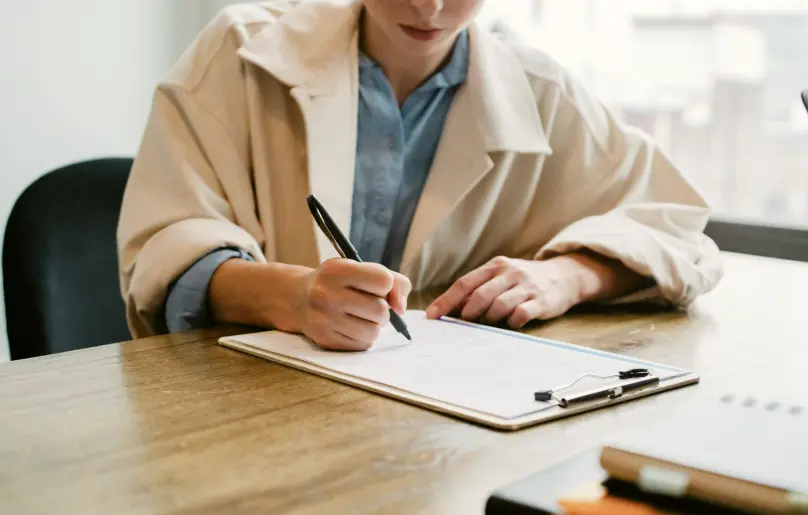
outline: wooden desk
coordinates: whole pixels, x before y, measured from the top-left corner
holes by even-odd
[[[804,334],[805,299],[808,288],[808,265],[767,259],[727,255],[725,280],[715,292],[699,300],[689,313],[638,313],[577,314],[533,330],[537,334],[695,369],[702,375],[702,384],[516,433],[498,433],[295,371],[214,345],[221,331],[154,338],[0,366],[0,513],[101,513],[134,514],[190,513],[395,514],[437,513],[442,515],[483,513],[485,499],[493,489],[582,450],[627,427],[663,419],[671,409],[696,396],[751,390],[754,382],[770,391],[805,388],[804,368],[808,355]]]

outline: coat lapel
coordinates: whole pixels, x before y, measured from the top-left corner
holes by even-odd
[[[471,26],[470,34],[469,74],[466,82],[457,93],[446,120],[440,144],[412,224],[406,245],[401,269],[406,272],[412,269],[429,239],[439,225],[445,222],[463,199],[493,168],[492,154],[496,152],[552,153],[538,113],[537,102],[522,64],[511,49],[507,48],[494,36],[476,26]]]
[[[331,94],[311,96],[304,88],[294,88],[291,93],[300,106],[305,121],[306,129],[308,172],[310,190],[326,208],[342,232],[348,237],[351,225],[352,203],[354,182],[357,129],[357,101],[358,91],[356,74],[348,71],[355,68],[345,68],[345,72],[335,79],[334,90]],[[329,240],[311,219],[317,235],[317,244],[321,261],[339,256]]]
[[[466,86],[458,91],[445,123],[442,138],[410,228],[400,270],[406,273],[418,257],[425,244],[438,225],[446,219],[469,189],[492,168],[492,162],[485,148],[483,134],[472,109],[473,102],[472,93]]]
[[[278,21],[264,30],[242,47],[240,54],[242,58],[259,66],[290,87],[290,93],[300,108],[305,124],[308,175],[310,192],[324,205],[343,233],[348,237],[351,225],[352,203],[355,169],[358,100],[357,25],[361,4],[355,1],[333,1],[311,0],[300,4]],[[315,232],[320,261],[339,256],[312,218],[311,225]]]

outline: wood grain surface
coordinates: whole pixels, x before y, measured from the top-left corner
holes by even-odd
[[[318,514],[480,514],[492,490],[597,444],[628,427],[658,422],[693,398],[732,392],[774,397],[806,389],[804,366],[808,359],[808,343],[804,340],[808,264],[727,254],[725,279],[716,291],[700,299],[688,312],[662,312],[639,308],[578,312],[557,321],[529,328],[530,333],[693,369],[703,377],[698,385],[514,433],[497,432],[293,370],[216,345],[217,337],[244,329],[234,328],[154,338],[0,365],[0,513],[122,514],[261,513]]]

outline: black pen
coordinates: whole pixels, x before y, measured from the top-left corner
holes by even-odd
[[[308,206],[311,213],[320,228],[329,239],[341,257],[359,262],[363,262],[355,248],[339,229],[322,204],[318,201],[314,195],[309,195],[307,199]],[[409,340],[412,341],[411,337],[406,324],[399,314],[390,308],[390,322],[395,329]]]

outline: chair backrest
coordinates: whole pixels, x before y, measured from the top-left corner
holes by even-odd
[[[7,328],[11,356],[13,360],[45,355],[126,340],[130,338],[119,288],[116,243],[116,231],[123,194],[132,164],[132,159],[112,158],[77,163],[48,173],[29,186],[16,201],[7,224],[3,248],[3,270]]]

